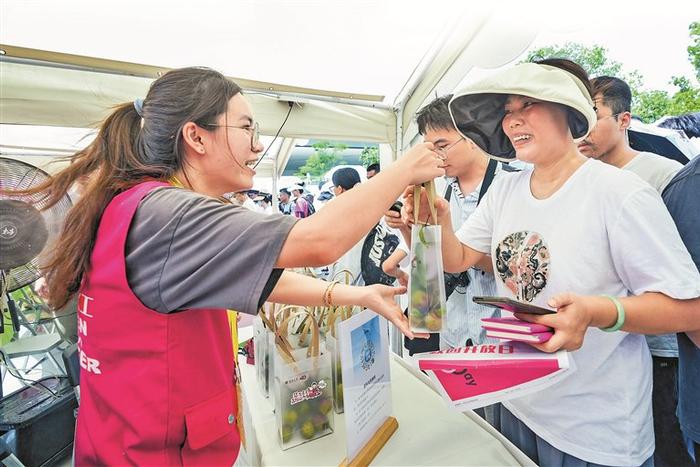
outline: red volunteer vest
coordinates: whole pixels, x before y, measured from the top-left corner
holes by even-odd
[[[101,219],[91,257],[91,266],[80,291],[78,315],[81,373],[80,378],[81,398],[76,430],[75,461],[77,465],[92,464],[108,465],[123,464],[150,465],[232,465],[238,456],[240,441],[236,421],[238,415],[231,338],[225,310],[202,309],[163,314],[145,307],[132,292],[127,282],[125,263],[125,246],[129,227],[140,201],[155,188],[168,185],[160,182],[144,182],[118,195],[110,202]]]

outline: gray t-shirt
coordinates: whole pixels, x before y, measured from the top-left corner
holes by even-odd
[[[145,306],[163,313],[190,309],[213,308],[227,308],[254,315],[274,286],[281,273],[274,265],[290,230],[296,221],[294,217],[256,213],[240,206],[225,204],[213,198],[175,187],[165,187],[154,191],[142,200],[134,216],[127,238],[125,255],[128,282],[132,290]]]

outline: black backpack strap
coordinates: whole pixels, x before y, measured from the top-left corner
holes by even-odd
[[[490,159],[486,171],[478,197],[477,204],[478,205],[483,197],[486,193],[494,179],[496,169],[498,162],[494,159]]]
[[[449,202],[451,198],[452,192],[452,184],[451,182],[447,184],[447,187],[444,196],[443,196],[445,200]]]

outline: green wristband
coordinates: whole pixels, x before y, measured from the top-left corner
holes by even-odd
[[[619,330],[623,327],[625,320],[625,313],[624,308],[621,302],[616,298],[612,296],[606,295],[601,296],[610,299],[614,304],[616,308],[617,312],[617,319],[616,323],[612,326],[607,328],[599,328],[603,331],[608,332],[614,332]]]

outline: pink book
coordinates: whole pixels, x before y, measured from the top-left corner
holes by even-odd
[[[549,332],[553,329],[544,325],[532,323],[513,318],[482,318],[481,321],[483,322],[482,327],[487,330],[500,330],[526,334]]]
[[[487,330],[486,336],[494,338],[509,340],[532,343],[543,343],[548,341],[554,334],[550,331],[524,334],[526,333],[513,332],[497,330]]]
[[[505,341],[498,344],[486,344],[421,354],[418,359],[420,369],[427,372],[438,390],[452,407],[461,411],[508,400],[542,390],[566,377],[571,365],[566,351],[551,353],[542,352],[523,342]],[[525,333],[520,336],[530,336]]]

